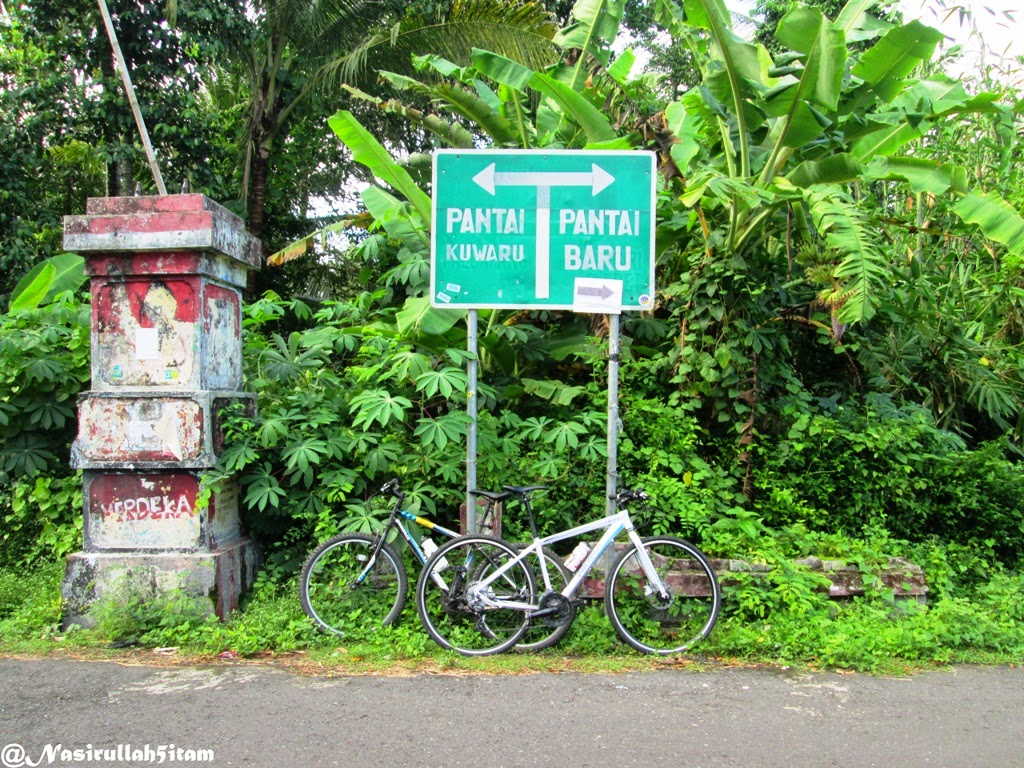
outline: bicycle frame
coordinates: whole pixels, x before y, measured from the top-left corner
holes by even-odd
[[[401,533],[410,546],[414,555],[421,564],[425,564],[428,557],[420,545],[411,534],[409,527],[402,520],[410,521],[430,531],[439,533],[449,538],[454,538],[461,535],[427,519],[400,509],[396,511],[393,524]],[[392,526],[388,524],[381,535],[382,539],[386,537],[387,529]]]
[[[377,536],[377,542],[365,567],[353,582],[352,587],[357,587],[366,579],[376,562],[382,545],[386,540],[392,528],[397,528],[410,547],[413,554],[422,566],[427,562],[428,556],[413,536],[406,521],[410,521],[430,531],[439,533],[449,538],[455,538],[460,534],[422,517],[400,509],[406,495],[397,490],[394,504],[387,522]],[[485,525],[491,513],[494,503],[488,505],[481,519],[481,525]],[[443,586],[443,581],[438,575],[432,574],[436,583]],[[384,487],[397,488],[397,479]]]
[[[474,591],[485,606],[491,608],[508,608],[530,611],[532,616],[541,615],[537,605],[491,598],[486,595],[486,589],[510,569],[532,554],[542,558],[542,548],[555,542],[603,529],[605,533],[578,568],[573,577],[560,593],[567,598],[571,598],[600,558],[617,537],[625,530],[631,543],[636,547],[640,564],[644,574],[660,595],[668,593],[665,586],[659,577],[634,527],[628,511],[624,509],[615,514],[545,537],[536,537],[530,545],[522,549],[517,557],[511,560],[474,586]],[[550,579],[546,568],[541,568],[545,591],[551,591]]]

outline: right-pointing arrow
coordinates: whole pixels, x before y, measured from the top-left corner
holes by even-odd
[[[614,292],[609,289],[606,285],[603,284],[597,287],[579,286],[577,289],[577,295],[584,296],[595,296],[604,300],[612,296]]]

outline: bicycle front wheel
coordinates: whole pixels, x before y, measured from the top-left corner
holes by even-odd
[[[393,623],[402,611],[407,594],[407,577],[400,557],[388,543],[381,543],[375,560],[370,564],[377,541],[373,536],[346,532],[329,539],[312,552],[302,568],[299,584],[299,595],[303,610],[321,630],[339,635],[349,635],[362,630],[372,630]]]
[[[605,588],[605,603],[609,618],[619,637],[633,648],[646,653],[667,655],[685,651],[710,633],[717,620],[721,605],[721,593],[715,573],[706,556],[695,546],[675,537],[660,536],[643,539],[643,547],[668,594],[660,595],[648,581],[641,566],[639,550],[632,545],[615,560],[607,577]]]
[[[417,608],[424,627],[432,639],[442,647],[470,656],[500,653],[514,646],[527,629],[529,623],[528,612],[522,608],[501,606],[501,600],[533,605],[535,594],[533,575],[522,561],[512,564],[505,573],[486,586],[481,583],[519,555],[515,548],[498,538],[480,535],[460,537],[445,543],[428,560],[420,574],[416,590]]]

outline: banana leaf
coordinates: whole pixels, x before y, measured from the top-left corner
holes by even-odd
[[[942,33],[915,20],[903,26],[892,29],[864,54],[853,68],[851,74],[870,84],[878,96],[885,102],[890,102],[903,91],[905,84],[904,80],[919,64],[930,59],[936,46],[943,38]]]
[[[48,302],[58,293],[77,290],[86,280],[83,257],[72,253],[63,253],[52,257],[38,264],[19,281],[12,292],[9,309],[13,312],[33,309]]]
[[[569,86],[547,75],[535,72],[529,83],[533,88],[548,96],[560,106],[566,117],[570,118],[580,126],[586,134],[590,143],[611,141],[617,138],[617,134],[606,115],[599,110],[583,96]]]
[[[407,172],[393,160],[389,153],[358,121],[351,113],[345,110],[341,110],[327,120],[332,129],[353,153],[354,159],[371,170],[375,176],[407,198],[428,228],[431,221],[431,201],[429,196],[418,187]]]
[[[581,49],[595,58],[607,67],[611,54],[611,45],[617,37],[624,11],[624,0],[577,0],[572,11],[573,23],[560,30],[554,37],[553,41],[563,49]],[[580,57],[572,83],[574,87],[579,84],[581,74],[586,71],[584,61],[586,57]]]
[[[508,58],[492,52],[474,48],[472,55],[473,66],[482,74],[501,84],[519,91],[524,91],[529,84],[534,71]]]
[[[942,164],[928,159],[904,157],[893,158],[877,157],[864,170],[864,179],[869,180],[898,180],[906,182],[914,192],[927,192],[937,195],[943,195],[949,192],[963,194],[967,188],[967,170],[960,166]]]
[[[954,206],[953,210],[965,223],[976,224],[988,238],[1006,246],[1011,253],[1017,256],[1024,255],[1024,219],[1019,212],[994,191],[983,194],[977,191],[971,191]]]

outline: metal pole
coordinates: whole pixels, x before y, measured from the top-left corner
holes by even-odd
[[[162,195],[167,195],[167,190],[165,186],[141,111],[125,60],[122,53],[105,0],[97,0],[117,64],[149,163],[158,192]]]
[[[620,341],[620,315],[610,313],[609,321],[608,402],[607,449],[606,509],[609,516],[617,511],[614,497],[617,491],[617,439],[619,431],[619,409],[618,388]]]
[[[477,531],[476,508],[475,499],[470,491],[477,489],[477,412],[478,346],[478,314],[476,309],[469,309],[467,317],[467,349],[471,356],[467,366],[468,385],[467,390],[467,411],[469,422],[467,430],[466,501],[466,519],[467,533],[474,535]]]

